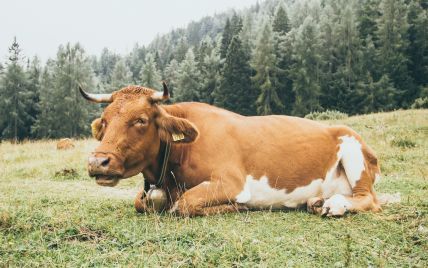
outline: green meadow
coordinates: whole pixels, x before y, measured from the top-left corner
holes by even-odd
[[[69,266],[184,267],[350,267],[428,267],[428,110],[408,110],[351,117],[346,119],[325,122],[329,124],[346,124],[357,130],[377,153],[382,167],[382,179],[375,187],[378,193],[400,194],[401,202],[384,205],[382,213],[367,213],[351,214],[341,218],[321,218],[301,210],[279,211],[255,211],[206,217],[182,218],[165,214],[137,214],[133,206],[133,198],[143,184],[143,177],[139,176],[123,181],[115,188],[107,188],[96,185],[94,180],[88,177],[86,170],[87,155],[96,147],[97,142],[91,139],[75,141],[75,149],[56,151],[56,141],[30,141],[19,144],[0,143],[0,267]]]

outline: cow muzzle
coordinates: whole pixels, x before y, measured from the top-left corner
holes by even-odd
[[[109,186],[113,187],[118,183],[121,178],[123,178],[124,170],[122,162],[114,154],[110,153],[105,153],[95,152],[88,158],[88,172],[90,177],[95,177],[97,184],[104,186]]]

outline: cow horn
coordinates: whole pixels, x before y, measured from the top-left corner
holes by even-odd
[[[86,99],[93,102],[100,103],[110,103],[113,101],[112,98],[112,94],[94,94],[85,92],[79,84],[79,90],[82,96]]]
[[[162,84],[163,88],[163,92],[155,92],[152,96],[153,101],[157,102],[158,101],[163,101],[169,99],[169,91],[167,86],[165,82],[163,80]]]

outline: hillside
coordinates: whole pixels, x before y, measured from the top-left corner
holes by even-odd
[[[376,186],[377,191],[383,193],[401,193],[402,202],[385,206],[383,212],[376,214],[364,213],[347,216],[343,218],[322,218],[300,211],[271,212],[267,211],[253,212],[186,219],[159,214],[143,215],[137,214],[134,210],[132,201],[136,192],[142,184],[141,176],[123,181],[115,188],[98,187],[86,174],[86,161],[88,154],[98,143],[93,140],[78,140],[75,148],[67,151],[56,151],[55,141],[26,142],[16,145],[6,142],[0,143],[0,266],[176,266],[267,266],[271,267],[288,266],[415,266],[428,267],[428,153],[428,110],[408,110],[351,117],[344,120],[327,122],[346,124],[358,131],[377,153],[383,170],[383,178]]]
[[[89,136],[90,129],[87,123],[100,113],[100,107],[83,101],[78,92],[78,84],[92,93],[110,93],[129,85],[139,85],[160,90],[162,80],[166,81],[170,90],[172,102],[195,101],[208,103],[245,115],[283,114],[301,116],[320,111],[334,110],[353,115],[413,108],[428,108],[428,102],[428,5],[426,1],[414,0],[349,0],[345,1],[327,0],[265,0],[247,8],[213,14],[158,36],[147,46],[135,45],[129,53],[120,55],[110,50],[107,42],[100,56],[88,55],[83,43],[68,43],[60,45],[55,57],[43,64],[38,58],[28,59],[22,50],[20,38],[14,38],[3,63],[0,58],[0,120],[0,140],[51,139],[67,137],[81,138]],[[135,37],[144,36],[144,32],[135,31]]]

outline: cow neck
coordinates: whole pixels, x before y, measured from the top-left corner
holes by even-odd
[[[161,168],[160,174],[155,184],[155,186],[159,188],[162,187],[163,183],[164,183],[166,174],[167,172],[168,160],[170,156],[171,150],[171,143],[169,142],[161,142],[160,150],[160,154],[159,165]]]
[[[153,174],[160,174],[156,181],[156,175],[154,175],[155,179],[155,187],[161,187],[164,183],[167,176],[168,169],[168,162],[171,161],[175,164],[181,165],[184,161],[186,154],[187,150],[184,150],[183,146],[178,146],[179,155],[177,160],[177,156],[171,153],[172,144],[169,142],[165,142],[161,140],[161,142],[158,157],[158,169],[160,166],[160,171],[154,171]],[[178,104],[173,104],[171,105],[160,105],[168,114],[181,118],[186,118],[185,114]],[[174,144],[174,148],[178,148],[176,144]]]

